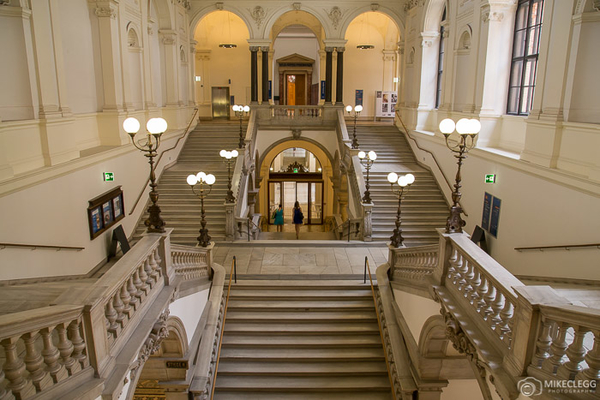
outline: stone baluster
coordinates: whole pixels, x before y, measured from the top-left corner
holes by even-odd
[[[31,381],[25,379],[24,374],[26,367],[24,362],[19,357],[17,349],[17,344],[19,337],[6,338],[0,343],[4,347],[6,360],[3,366],[3,370],[9,383],[6,388],[12,392],[15,397],[19,399],[24,399],[32,396],[37,392]]]
[[[68,374],[71,375],[81,370],[80,366],[72,356],[74,349],[72,342],[68,339],[67,330],[68,324],[64,323],[60,323],[56,328],[58,337],[58,343],[57,347],[62,360],[62,363],[67,370]]]
[[[144,262],[144,268],[147,279],[146,281],[151,290],[154,286],[155,286],[156,282],[152,274],[153,271],[151,266],[150,265],[149,258],[145,258],[147,259]]]
[[[0,370],[0,400],[15,400],[15,398],[12,392],[7,392],[6,387],[6,378],[3,370],[1,368]]]
[[[139,268],[136,268],[131,278],[133,284],[135,288],[135,294],[136,298],[138,298],[140,303],[142,303],[145,293],[142,288],[143,284],[142,280],[140,279],[139,272]]]
[[[459,291],[463,291],[468,283],[466,279],[466,276],[468,272],[469,268],[468,262],[466,261],[460,253],[458,253],[458,255],[460,262],[457,267],[458,273],[458,279],[457,286]]]
[[[568,360],[560,366],[557,371],[557,376],[561,378],[570,380],[575,378],[575,376],[584,369],[581,364],[584,359],[587,352],[583,344],[584,337],[588,329],[577,325],[574,329],[574,338],[572,343],[568,347],[566,353]]]
[[[131,297],[127,289],[127,286],[128,282],[126,281],[121,287],[120,293],[120,297],[124,305],[123,312],[124,313],[126,314],[128,318],[130,318],[133,312],[133,310],[130,303],[131,303]]]
[[[509,340],[511,336],[511,320],[514,313],[514,306],[512,302],[505,295],[505,304],[501,312],[500,311],[501,322],[499,325],[499,329],[500,337],[504,340]]]
[[[137,289],[134,284],[133,281],[133,276],[130,276],[126,283],[127,287],[127,291],[128,291],[130,296],[130,300],[129,303],[133,310],[136,311],[139,307],[139,300],[137,296]]]
[[[459,256],[457,248],[452,248],[452,253],[448,261],[449,265],[447,279],[451,280],[454,285],[457,285],[460,276],[459,269],[461,266],[461,260]]]
[[[492,309],[493,311],[489,320],[491,328],[494,330],[496,330],[498,326],[502,323],[502,319],[500,314],[504,307],[505,303],[505,297],[499,289],[496,289],[496,296],[492,304]]]
[[[464,284],[462,288],[463,295],[468,301],[470,293],[475,289],[471,284],[474,278],[475,274],[475,268],[474,264],[465,259],[463,263],[466,267],[466,271],[463,275]]]
[[[568,326],[566,323],[561,322],[557,322],[558,335],[552,342],[551,348],[552,356],[543,361],[542,365],[542,369],[552,374],[556,374],[557,370],[562,364],[564,360],[563,359],[565,355],[567,347],[566,338]]]
[[[483,311],[484,318],[488,323],[491,327],[492,323],[491,316],[495,315],[494,314],[493,304],[497,294],[495,286],[493,285],[491,281],[488,281],[488,289],[483,299],[485,301],[485,305]]]
[[[470,285],[471,289],[470,295],[468,298],[470,301],[470,303],[475,305],[477,300],[479,297],[479,291],[482,285],[482,282],[480,272],[473,263],[473,277],[470,281]]]
[[[161,275],[160,265],[158,260],[160,260],[158,254],[152,251],[149,258],[149,262],[152,269],[152,271],[151,275],[157,283]]]
[[[42,336],[44,347],[42,354],[48,370],[55,384],[67,378],[67,371],[58,361],[60,354],[58,350],[53,344],[52,337],[53,327],[49,327],[41,330],[40,333]]]
[[[481,279],[481,283],[477,289],[477,295],[476,308],[478,313],[485,319],[487,315],[485,313],[486,307],[487,305],[486,300],[486,296],[490,288],[491,284],[488,279],[484,274]]]
[[[35,387],[37,392],[39,392],[53,384],[52,380],[45,369],[43,355],[36,349],[35,342],[38,336],[38,331],[25,333],[22,337],[25,347],[25,355],[24,360],[26,368],[30,375],[29,378]]]
[[[81,334],[80,329],[80,320],[74,320],[69,324],[68,331],[68,337],[73,345],[74,347],[72,357],[79,362],[82,368],[87,367],[89,363],[85,353],[86,346]]]
[[[125,305],[124,304],[121,298],[120,292],[118,290],[114,295],[112,300],[113,306],[113,307],[117,313],[116,323],[118,324],[120,328],[123,328],[125,321],[126,316],[124,312]]]
[[[579,373],[576,378],[578,380],[595,380],[597,384],[600,383],[600,330],[596,330],[592,332],[594,336],[594,341],[593,348],[587,352],[585,356],[585,360],[589,367]],[[597,394],[600,390],[600,389],[596,387]]]
[[[143,291],[146,296],[150,290],[150,288],[147,281],[148,281],[148,276],[145,270],[145,262],[138,267],[138,274],[139,278],[142,283],[140,289],[141,290]]]
[[[536,343],[536,352],[532,360],[532,365],[539,368],[541,367],[543,362],[550,356],[550,352],[549,352],[552,341],[550,334],[552,323],[542,316],[540,333],[538,339]]]
[[[109,299],[109,300],[106,305],[105,314],[106,318],[108,322],[107,331],[111,333],[112,335],[116,337],[118,326],[116,322],[118,315],[117,311],[114,308],[112,299]]]

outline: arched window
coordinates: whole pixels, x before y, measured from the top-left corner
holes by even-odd
[[[443,13],[439,31],[440,35],[439,41],[438,62],[437,76],[436,93],[436,97],[435,108],[439,108],[441,102],[442,82],[443,67],[444,67],[443,61],[445,49],[445,32],[444,23],[446,19],[446,8],[445,6]]]
[[[532,107],[541,34],[541,30],[543,17],[543,0],[519,0],[515,21],[514,36],[510,79],[508,96],[507,113],[518,115],[528,115]]]

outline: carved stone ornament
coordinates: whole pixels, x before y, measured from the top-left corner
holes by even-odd
[[[295,11],[300,11],[301,9],[301,3],[297,2],[295,3],[293,3],[292,6]]]
[[[222,2],[217,2],[215,5],[216,9],[221,10],[225,9],[224,8],[224,6]]]
[[[189,0],[177,0],[177,3],[186,9],[189,10],[191,9],[191,4]]]
[[[370,5],[372,11],[378,11],[380,7],[381,6],[377,3],[372,3],[371,6]]]
[[[113,9],[109,7],[98,7],[94,9],[94,12],[97,17],[105,17],[116,18],[116,11]]]
[[[8,5],[10,2],[10,0],[0,0],[0,5]]]
[[[482,21],[485,22],[492,21],[496,22],[500,22],[502,21],[504,17],[504,13],[500,12],[495,12],[497,11],[491,12],[487,11],[482,14]]]
[[[295,162],[288,165],[286,172],[290,173],[294,173],[296,171],[299,173],[308,173],[309,171],[307,167],[295,161]]]
[[[424,5],[425,0],[406,0],[405,6],[404,7],[404,11],[408,11],[416,7],[420,7]]]
[[[259,30],[265,18],[266,14],[264,10],[261,6],[257,6],[251,11],[251,15],[255,22]]]
[[[136,374],[139,369],[147,360],[150,356],[160,349],[160,346],[164,338],[168,336],[167,320],[170,312],[168,308],[158,318],[139,352],[137,360],[134,363],[131,368],[132,372],[132,376]]]
[[[336,6],[334,6],[328,14],[327,12],[327,14],[331,20],[335,30],[337,30],[340,21],[342,17],[342,12],[340,8]]]
[[[292,131],[292,135],[293,139],[297,140],[300,139],[300,138],[302,134],[302,130],[298,129],[293,129]]]
[[[592,5],[595,11],[600,11],[600,0],[593,0],[593,4]]]

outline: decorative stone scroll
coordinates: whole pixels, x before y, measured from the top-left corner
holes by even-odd
[[[295,3],[293,3],[292,6],[295,11],[300,11],[301,9],[301,3],[297,2]]]
[[[261,6],[257,6],[251,11],[251,15],[255,22],[259,30],[265,18],[266,14],[264,10]]]
[[[158,351],[162,342],[169,334],[167,326],[167,320],[170,313],[169,309],[166,309],[159,317],[155,323],[149,335],[141,348],[137,359],[131,368],[133,377],[139,369],[139,367],[143,365],[151,355]]]
[[[409,11],[416,7],[420,7],[424,5],[425,1],[423,0],[407,0],[404,7],[404,11]]]
[[[109,17],[113,19],[116,18],[116,12],[113,8],[109,7],[98,7],[94,9],[94,12],[97,17]]]

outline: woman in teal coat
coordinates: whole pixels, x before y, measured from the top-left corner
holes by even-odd
[[[283,229],[284,219],[282,205],[280,204],[278,209],[274,211],[273,215],[274,221],[274,223],[277,227],[277,231],[282,233]]]

